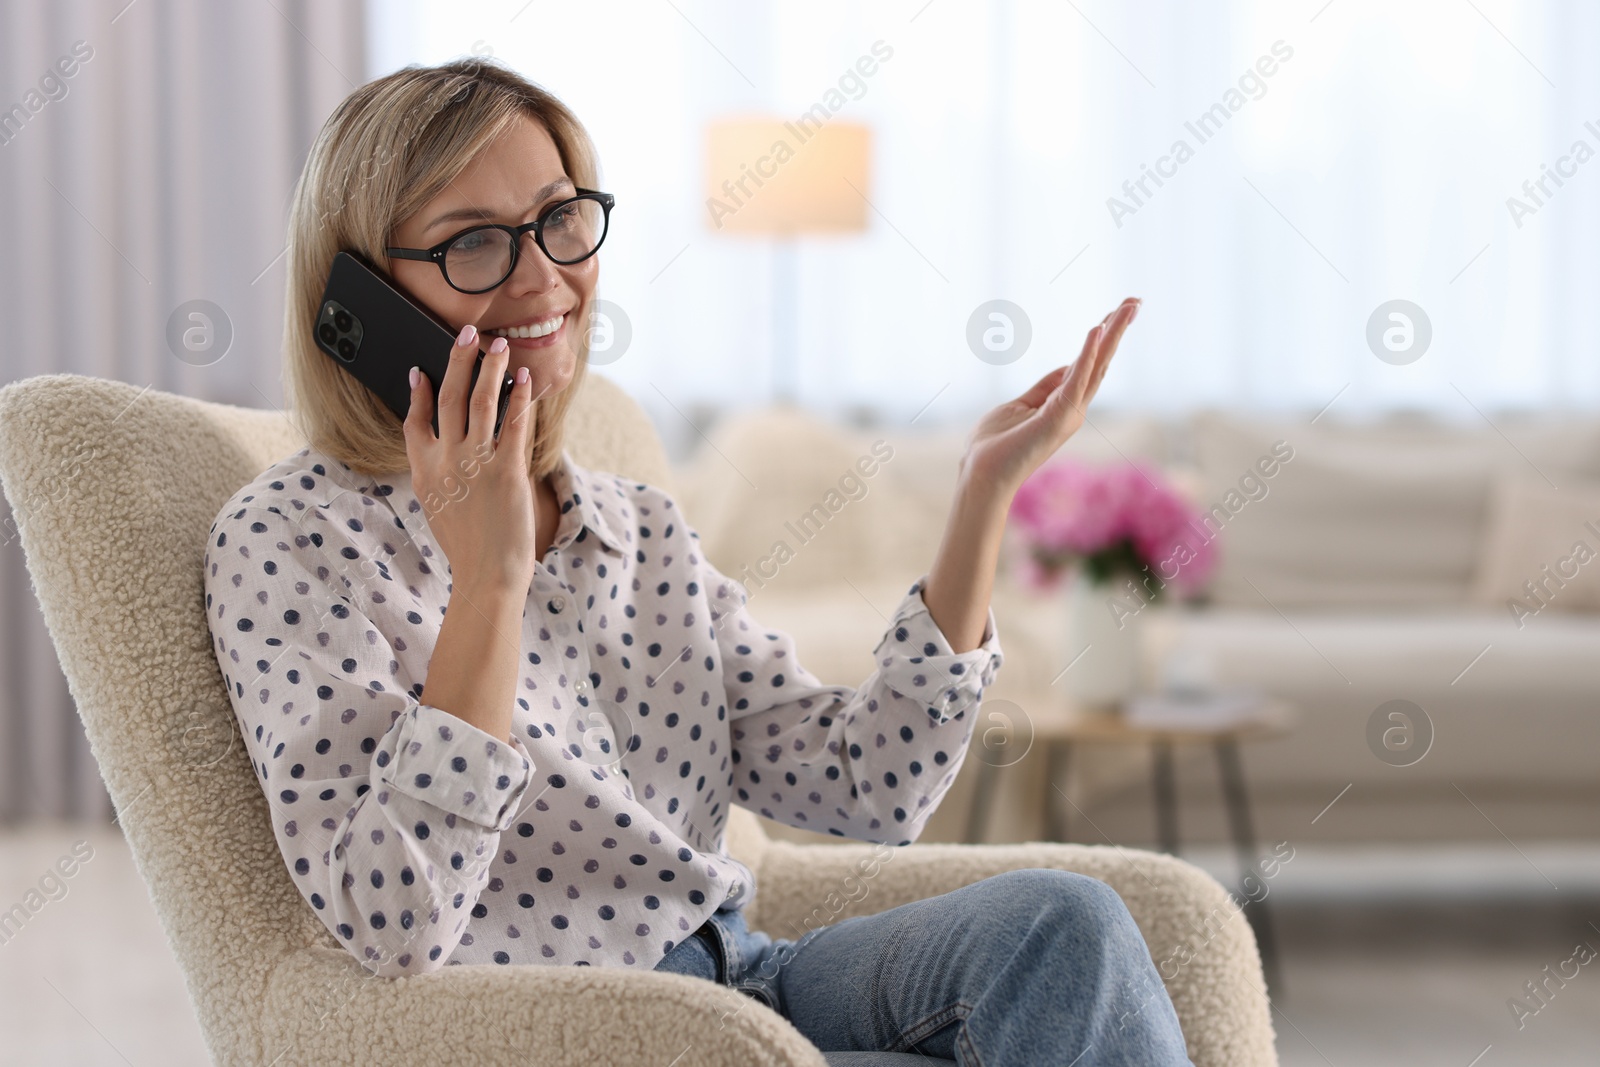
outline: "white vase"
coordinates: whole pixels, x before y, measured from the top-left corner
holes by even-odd
[[[1080,566],[1070,583],[1066,599],[1067,621],[1067,655],[1070,665],[1059,681],[1076,709],[1085,713],[1115,713],[1136,690],[1139,677],[1141,614],[1130,611],[1130,599],[1123,594],[1121,579],[1107,584],[1093,581]]]

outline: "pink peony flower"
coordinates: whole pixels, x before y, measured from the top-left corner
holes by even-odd
[[[1215,546],[1197,514],[1152,465],[1134,462],[1097,468],[1062,459],[1039,468],[1016,492],[1008,515],[1016,524],[1024,550],[1017,562],[1018,578],[1031,589],[1053,588],[1074,564],[1084,564],[1103,574],[1118,570],[1133,572],[1146,568],[1184,594],[1192,593],[1209,579],[1218,561]]]

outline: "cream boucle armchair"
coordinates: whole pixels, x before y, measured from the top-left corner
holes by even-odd
[[[200,559],[214,514],[238,487],[304,443],[282,413],[220,405],[76,374],[32,377],[0,389],[0,480],[15,512],[34,588],[101,772],[188,987],[214,1062],[225,1065],[452,1063],[640,1067],[679,1065],[816,1067],[865,1059],[824,1056],[781,1016],[737,992],[691,977],[600,968],[459,966],[404,979],[371,979],[307,908],[284,869],[212,649],[203,606]],[[1035,865],[1084,872],[1109,882],[1126,900],[1163,972],[1197,1066],[1275,1065],[1274,1036],[1254,939],[1216,880],[1176,858],[1103,847],[1048,844],[966,846],[918,843],[891,851],[869,844],[804,846],[768,839],[756,815],[736,808],[729,823],[729,847],[759,878],[750,926],[792,939],[806,927],[933,896],[1005,870]],[[591,373],[570,413],[568,444],[578,462],[672,489],[665,453],[643,411],[613,383]]]

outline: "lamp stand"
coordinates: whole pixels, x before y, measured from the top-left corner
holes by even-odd
[[[781,235],[774,240],[773,247],[771,310],[770,316],[772,328],[770,373],[769,377],[772,403],[796,407],[798,403],[798,324],[797,291],[798,287],[797,240],[791,235]]]

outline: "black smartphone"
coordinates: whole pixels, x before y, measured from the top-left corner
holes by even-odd
[[[435,402],[432,424],[436,436],[439,430],[437,397],[457,334],[443,320],[398,289],[384,274],[356,252],[340,251],[333,260],[313,330],[319,348],[370,389],[404,421],[410,406],[409,368],[414,365],[429,378]],[[514,384],[514,378],[507,372],[501,385],[493,434],[498,438]],[[468,396],[476,385],[486,354],[481,348],[474,364]]]

